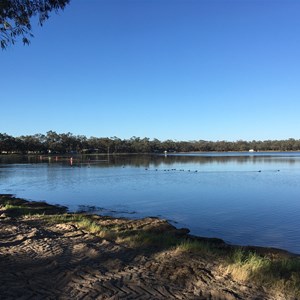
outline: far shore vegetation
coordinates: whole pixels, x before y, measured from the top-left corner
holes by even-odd
[[[146,153],[181,152],[207,152],[214,151],[218,152],[237,151],[249,151],[253,152],[260,151],[300,151],[300,140],[291,138],[284,140],[271,140],[257,141],[259,140],[247,141],[242,140],[234,141],[207,141],[203,140],[183,141],[166,140],[162,141],[154,139],[135,137],[128,139],[121,139],[117,137],[92,137],[88,138],[82,135],[74,135],[71,133],[58,133],[50,131],[45,134],[38,134],[15,137],[9,135],[5,133],[0,133],[0,154],[9,154],[13,153],[24,154],[57,154],[76,153],[80,154],[101,153]]]
[[[153,218],[147,218],[147,226],[141,226],[138,220],[119,219],[79,213],[67,213],[64,207],[50,205],[43,202],[31,202],[8,195],[0,195],[0,219],[9,219],[28,218],[36,220],[40,225],[47,224],[71,224],[85,231],[98,236],[132,248],[151,253],[159,251],[171,250],[178,254],[198,256],[207,260],[218,262],[223,271],[233,278],[237,280],[264,287],[269,291],[276,292],[295,297],[300,297],[300,257],[282,250],[257,247],[246,247],[229,245],[219,239],[203,238],[189,235],[187,229],[177,229],[166,221]]]

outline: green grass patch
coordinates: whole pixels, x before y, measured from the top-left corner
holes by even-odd
[[[7,204],[3,205],[6,215],[11,216],[17,217],[22,216],[36,214],[40,214],[40,212],[35,211],[30,208],[22,206]]]
[[[19,217],[31,215],[42,215],[47,214],[62,213],[66,211],[65,207],[50,205],[44,202],[39,202],[27,201],[23,199],[13,197],[13,196],[0,195],[0,210],[5,213],[9,217]]]
[[[188,252],[192,252],[197,254],[201,254],[201,256],[211,256],[224,255],[224,249],[220,249],[217,244],[207,241],[203,241],[195,239],[185,239],[182,241],[180,241],[176,248],[177,251]]]
[[[45,216],[44,218],[47,222],[54,223],[72,223],[76,225],[80,228],[86,231],[97,235],[104,238],[113,238],[114,234],[111,230],[104,226],[102,226],[95,221],[94,221],[92,216],[79,214],[59,214],[61,215],[57,215]]]

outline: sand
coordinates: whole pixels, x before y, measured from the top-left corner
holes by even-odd
[[[75,223],[51,223],[38,216],[10,216],[2,205],[0,213],[0,299],[286,299],[281,295],[273,295],[263,287],[253,285],[249,283],[236,281],[226,271],[219,260],[212,256],[199,254],[187,251],[180,251],[172,247],[168,248],[154,247],[133,247],[121,240],[99,236],[83,230]],[[169,231],[178,236],[187,234],[185,230],[177,230],[166,221],[154,218],[147,218],[139,220],[118,219],[99,216],[95,217],[100,224],[121,226],[128,231],[135,230]]]

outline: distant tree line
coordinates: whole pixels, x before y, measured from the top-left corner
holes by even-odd
[[[16,137],[11,136],[5,133],[0,133],[0,154],[13,153],[27,154],[31,153],[44,154],[83,153],[163,153],[164,151],[173,152],[196,152],[200,151],[204,152],[215,151],[219,152],[232,151],[248,151],[251,149],[254,151],[300,151],[300,141],[292,138],[285,140],[280,140],[248,141],[240,140],[232,142],[228,141],[207,141],[203,140],[191,141],[177,141],[169,140],[161,141],[157,139],[141,138],[135,136],[129,139],[122,139],[115,137],[107,138],[109,137],[92,137],[88,138],[82,135],[74,135],[71,133],[63,133],[59,134],[54,131],[50,131],[45,134],[39,134]]]

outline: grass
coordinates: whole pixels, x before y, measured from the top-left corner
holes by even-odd
[[[162,232],[144,231],[142,230],[138,231],[132,230],[134,231],[129,231],[121,232],[118,234],[117,241],[120,242],[124,243],[131,247],[138,248],[136,247],[149,248],[167,248],[175,246],[178,242],[178,239],[173,235],[171,235],[167,233]]]
[[[106,238],[113,239],[115,235],[113,231],[107,227],[106,226],[102,226],[95,221],[93,220],[92,216],[80,214],[58,214],[54,215],[46,216],[44,218],[47,222],[56,223],[71,223],[76,224],[79,228],[103,238]]]
[[[226,271],[226,273],[230,274],[234,279],[245,282],[251,282],[259,286],[264,286],[275,293],[278,292],[298,298],[300,298],[300,256],[283,256],[275,257],[271,254],[261,255],[253,251],[250,251],[241,247],[220,247],[216,244],[199,240],[190,240],[188,239],[177,245],[176,250],[185,252],[186,251],[194,253],[203,256],[209,256],[219,260]]]
[[[129,247],[147,250],[151,253],[152,248],[163,250],[169,249],[184,253],[190,252],[196,255],[220,262],[221,267],[236,280],[247,282],[251,282],[259,286],[263,286],[274,292],[280,292],[300,299],[300,258],[298,257],[279,255],[275,256],[269,253],[263,255],[253,251],[247,250],[247,248],[229,246],[217,239],[193,238],[187,235],[179,236],[173,231],[147,229],[133,226],[129,228],[125,225],[112,222],[102,222],[103,218],[99,220],[94,216],[79,214],[72,214],[62,213],[64,208],[60,208],[39,202],[28,202],[24,200],[15,198],[2,197],[0,199],[0,211],[5,212],[6,215],[16,217],[32,215],[36,216],[47,222],[54,223],[71,223],[84,230],[101,237],[113,240],[118,243],[122,243]]]
[[[243,281],[253,282],[257,284],[265,286],[271,290],[294,295],[295,297],[300,297],[300,257],[284,257],[275,259],[267,255],[262,256],[254,252],[240,249],[235,249],[232,254],[227,257],[226,261],[227,267],[226,265],[227,272],[231,274],[236,279]]]
[[[183,239],[176,247],[176,251],[183,252],[191,252],[197,254],[201,254],[201,256],[216,256],[221,255],[224,251],[219,248],[216,244],[211,242],[198,240],[196,239]]]
[[[50,205],[44,202],[37,202],[27,201],[23,199],[17,198],[10,195],[0,195],[0,211],[4,210],[5,214],[10,217],[19,217],[31,215],[39,215],[59,213],[65,212],[67,208],[58,206]]]
[[[128,247],[137,248],[167,248],[172,247],[177,245],[180,241],[177,237],[172,234],[167,233],[141,229],[133,228],[129,229],[125,227],[123,228],[117,224],[115,225],[106,226],[100,225],[97,221],[93,219],[93,216],[80,214],[60,214],[62,215],[45,216],[45,220],[49,222],[56,223],[71,223],[75,224],[80,228],[104,238],[108,239],[112,239],[119,243],[125,243]]]
[[[35,211],[34,211],[30,208],[18,205],[5,204],[4,206],[3,206],[7,215],[12,216],[20,216],[31,215],[35,213]]]
[[[296,299],[300,299],[300,256],[283,256],[283,255],[274,257],[271,253],[263,255],[240,247],[228,246],[217,243],[195,239],[186,239],[176,240],[175,251],[186,252],[191,252],[202,257],[209,257],[219,261],[226,273],[230,274],[234,279],[245,282],[251,282],[259,286],[263,286],[275,293],[281,293],[285,295],[290,295]]]
[[[245,282],[251,282],[259,286],[263,286],[275,293],[277,292],[299,298],[300,296],[300,257],[277,257],[275,258],[270,255],[259,255],[258,253],[238,247],[234,247],[222,246],[218,243],[186,238],[179,238],[173,235],[167,233],[147,232],[140,232],[134,235],[126,237],[123,241],[134,247],[159,247],[162,249],[170,248],[180,252],[191,252],[202,257],[211,258],[220,262],[226,273],[230,274],[234,279]]]
[[[96,234],[102,231],[103,229],[100,225],[96,224],[92,219],[86,216],[79,214],[63,214],[61,215],[54,215],[46,217],[46,220],[53,223],[76,223],[76,225],[80,228],[92,233]]]

